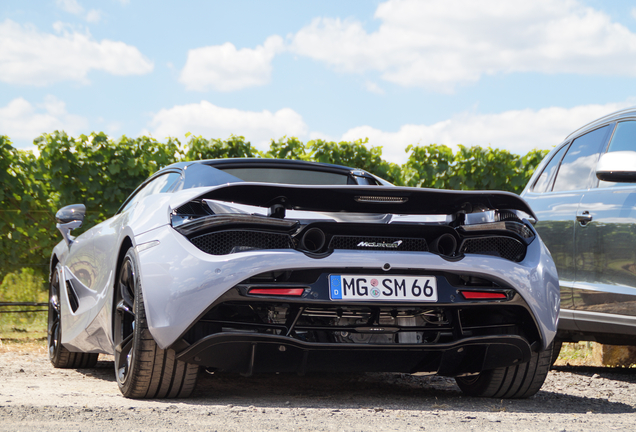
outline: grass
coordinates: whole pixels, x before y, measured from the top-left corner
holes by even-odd
[[[593,342],[583,342],[579,343],[564,343],[558,359],[554,365],[563,366],[567,365],[576,366],[592,366],[613,367],[632,368],[636,367],[636,347],[632,346],[626,346],[604,345]]]
[[[41,340],[46,338],[47,318],[47,312],[43,311],[47,307],[39,307],[13,306],[0,308],[0,338],[3,342],[14,341],[21,343],[32,340]],[[45,303],[49,300],[46,283],[33,269],[25,268],[19,271],[6,274],[0,285],[0,302],[28,302]],[[14,313],[18,311],[34,311],[32,312],[22,312]]]
[[[567,365],[588,366],[602,366],[601,345],[594,342],[583,342],[579,343],[563,343],[563,345],[555,365],[563,366]]]
[[[37,313],[12,313],[10,314],[0,313],[0,340],[29,340],[46,338],[47,330],[47,312],[39,312]]]
[[[21,353],[46,354],[47,350],[47,345],[46,338],[33,339],[27,338],[21,339],[0,339],[0,353],[14,352]]]
[[[24,352],[46,354],[47,318],[47,312],[29,313],[0,313],[0,353],[13,352],[26,353]],[[25,310],[23,306],[20,310]],[[8,308],[1,308],[6,310]]]

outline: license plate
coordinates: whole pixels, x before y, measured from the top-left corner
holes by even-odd
[[[335,300],[380,301],[436,302],[438,300],[436,278],[431,276],[399,276],[395,275],[385,276],[345,275],[329,275],[330,289],[330,299]]]

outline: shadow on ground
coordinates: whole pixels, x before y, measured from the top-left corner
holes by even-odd
[[[397,373],[323,374],[310,374],[303,376],[291,374],[273,374],[244,377],[238,374],[208,373],[202,369],[197,387],[190,399],[178,399],[179,403],[196,406],[217,405],[230,405],[263,408],[305,408],[346,409],[471,411],[475,412],[562,413],[584,414],[590,412],[615,413],[634,413],[636,409],[630,405],[601,398],[582,397],[551,391],[541,391],[529,399],[515,400],[464,397],[452,378],[434,376],[420,377]],[[636,370],[571,366],[554,368],[558,371],[588,376],[596,374],[614,380],[636,382]],[[113,361],[100,359],[96,368],[78,371],[88,376],[115,383]],[[174,404],[177,400],[159,400],[169,405]]]

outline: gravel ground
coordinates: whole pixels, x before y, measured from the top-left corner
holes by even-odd
[[[120,395],[114,377],[112,358],[101,356],[96,368],[84,370],[52,369],[42,346],[29,349],[0,350],[0,431],[94,431],[115,430],[140,431],[171,430],[206,431],[297,431],[424,431],[447,430],[565,431],[634,430],[636,421],[636,370],[583,367],[561,367],[551,371],[543,388],[536,396],[526,400],[498,400],[463,397],[452,379],[437,377],[415,377],[403,374],[370,374],[319,376],[272,375],[248,377],[202,373],[199,385],[192,398],[181,400],[128,400]]]

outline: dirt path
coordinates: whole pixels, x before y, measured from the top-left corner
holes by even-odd
[[[0,431],[93,431],[116,430],[143,431],[169,430],[208,431],[294,430],[321,431],[458,431],[481,430],[532,431],[591,431],[634,430],[636,426],[636,370],[629,369],[618,371],[584,367],[562,368],[551,372],[542,390],[534,397],[527,400],[495,400],[463,397],[452,379],[437,377],[416,377],[400,374],[372,374],[298,377],[291,375],[278,375],[244,378],[239,376],[202,374],[199,385],[192,398],[184,400],[152,401],[129,400],[121,396],[115,383],[112,360],[102,356],[96,368],[81,371],[52,369],[42,347],[29,351],[0,352]]]

